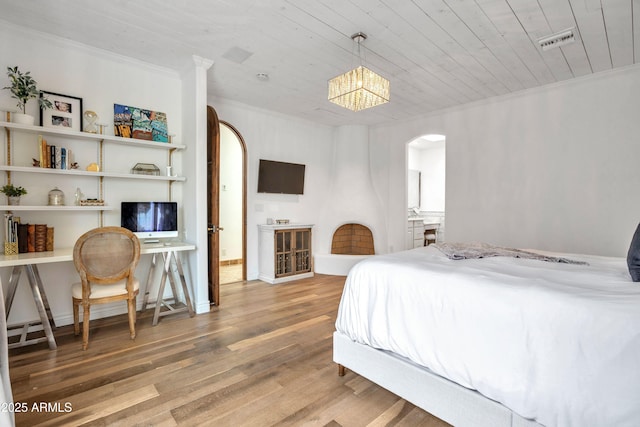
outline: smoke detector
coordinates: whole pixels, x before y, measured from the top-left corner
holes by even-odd
[[[575,40],[573,28],[571,28],[548,36],[547,36],[538,40],[538,43],[542,49],[544,51],[574,42]]]

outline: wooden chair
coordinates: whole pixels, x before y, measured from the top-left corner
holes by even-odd
[[[130,332],[131,339],[135,339],[136,303],[136,297],[139,291],[139,282],[133,274],[140,258],[140,244],[138,238],[129,230],[119,227],[100,227],[87,232],[78,239],[74,247],[73,258],[75,267],[79,274],[81,281],[72,285],[72,294],[75,336],[79,334],[79,306],[83,305],[83,351],[88,348],[90,313],[90,305],[95,304],[100,304],[123,300],[127,300]]]

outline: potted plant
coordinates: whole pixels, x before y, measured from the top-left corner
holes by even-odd
[[[1,192],[8,196],[8,205],[20,205],[20,196],[27,194],[27,190],[20,186],[17,187],[11,184],[7,184],[0,188],[0,192]]]
[[[24,73],[16,67],[7,67],[7,74],[12,84],[3,88],[11,91],[12,97],[18,100],[18,107],[21,113],[12,113],[13,122],[34,125],[34,117],[26,114],[26,103],[33,98],[37,98],[41,109],[52,108],[52,103],[44,97],[40,96],[41,92],[37,88],[37,84],[28,71]]]

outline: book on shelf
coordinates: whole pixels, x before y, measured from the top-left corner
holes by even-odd
[[[67,164],[67,150],[65,147],[61,147],[60,150],[60,168],[63,169],[68,169]]]
[[[35,229],[34,246],[35,252],[43,252],[46,250],[47,224],[36,224]]]
[[[18,224],[18,252],[20,253],[24,253],[28,252],[28,225],[26,224]]]
[[[54,227],[46,227],[46,251],[53,251],[54,249]]]
[[[56,165],[56,154],[57,148],[55,145],[51,145],[50,147],[49,145],[49,167],[54,169],[57,168]]]
[[[35,224],[27,224],[27,252],[35,252]]]

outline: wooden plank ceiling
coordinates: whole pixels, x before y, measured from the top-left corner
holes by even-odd
[[[640,0],[212,0],[150,0],[145,2],[89,0],[23,1],[0,0],[0,18],[8,22],[177,70],[183,70],[195,55],[214,60],[209,73],[209,93],[212,98],[225,98],[331,125],[386,123],[492,97],[634,64],[640,56]],[[364,64],[391,81],[391,103],[353,114],[327,101],[327,81],[358,64],[351,35],[359,31],[366,33]],[[542,51],[538,39],[570,28],[574,28],[575,42],[555,49]],[[256,79],[258,73],[268,73],[268,81]]]

